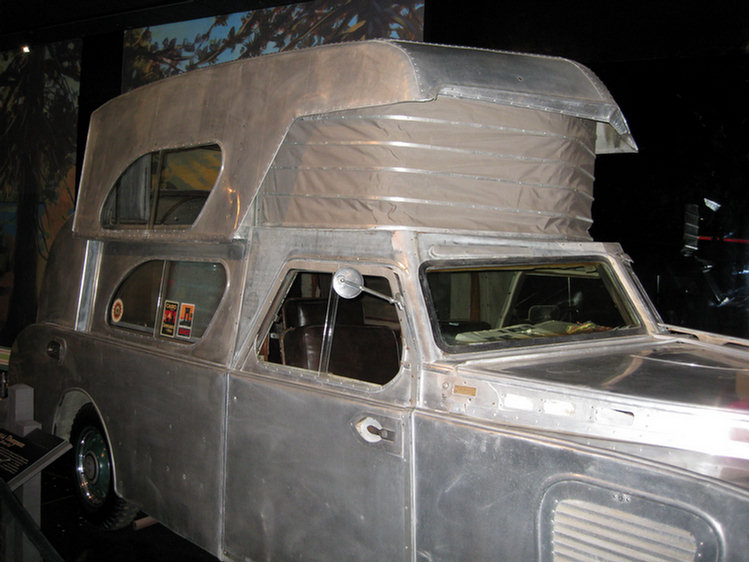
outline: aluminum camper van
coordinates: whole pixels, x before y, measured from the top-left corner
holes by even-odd
[[[376,41],[334,45],[244,60],[190,72],[139,88],[104,104],[92,117],[74,220],[57,238],[47,269],[36,323],[21,333],[12,357],[11,377],[34,386],[37,417],[47,431],[72,441],[74,474],[86,514],[104,528],[120,528],[140,510],[224,561],[515,562],[748,561],[749,548],[749,342],[666,326],[649,302],[619,245],[590,239],[595,155],[637,150],[625,120],[604,85],[585,67],[565,59],[410,43]]]

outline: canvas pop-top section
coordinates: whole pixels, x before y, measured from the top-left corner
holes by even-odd
[[[430,103],[405,103],[298,119],[290,128],[259,191],[258,224],[269,226],[364,228],[402,228],[497,232],[561,239],[588,239],[593,196],[595,125],[592,121],[541,111],[508,107],[477,101],[441,97]]]

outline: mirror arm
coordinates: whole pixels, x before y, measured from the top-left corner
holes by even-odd
[[[364,286],[350,281],[346,279],[341,278],[340,281],[344,285],[354,288],[371,295],[384,300],[391,304],[395,305],[399,310],[403,311],[403,305],[400,299],[391,297],[377,291],[375,291]]]

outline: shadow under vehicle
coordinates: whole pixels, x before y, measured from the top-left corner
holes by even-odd
[[[36,323],[21,334],[12,357],[11,376],[36,388],[36,413],[46,430],[73,441],[78,487],[90,518],[115,529],[139,509],[224,560],[517,561],[749,561],[749,353],[743,340],[665,326],[654,311],[619,245],[590,240],[595,154],[637,150],[626,123],[604,86],[584,67],[563,59],[429,45],[377,41],[336,45],[229,63],[153,83],[108,102],[92,118],[74,223],[56,239]]]

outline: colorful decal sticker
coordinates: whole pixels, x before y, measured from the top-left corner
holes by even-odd
[[[179,306],[179,302],[166,300],[165,303],[162,317],[161,334],[162,336],[173,337],[175,336],[175,329],[177,322],[177,314]]]
[[[119,298],[114,301],[112,306],[111,313],[111,318],[113,323],[117,323],[121,321],[124,313],[124,305],[123,300]]]
[[[182,303],[180,309],[179,321],[178,326],[177,336],[183,338],[191,338],[195,308],[195,304]]]

